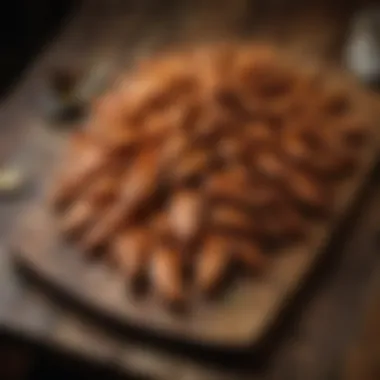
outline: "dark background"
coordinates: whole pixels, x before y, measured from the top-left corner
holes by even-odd
[[[22,72],[41,49],[54,35],[63,24],[63,20],[71,14],[80,3],[79,1],[65,0],[11,0],[2,2],[0,14],[0,45],[2,50],[0,64],[0,95],[2,99],[5,96]]]

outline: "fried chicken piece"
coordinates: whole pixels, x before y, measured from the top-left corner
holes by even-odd
[[[312,154],[312,150],[310,146],[304,138],[300,132],[299,128],[291,126],[283,131],[281,137],[281,147],[287,157],[291,160],[298,164],[306,163],[313,159]]]
[[[217,235],[210,234],[212,235],[207,236],[203,245],[198,253],[195,265],[194,274],[194,285],[202,294],[211,295],[217,290],[223,281],[232,259],[231,245],[227,238]]]
[[[182,246],[187,246],[194,241],[203,225],[204,209],[204,202],[200,193],[196,191],[183,190],[173,195],[168,208],[168,219],[172,233]]]
[[[200,105],[195,101],[184,99],[159,112],[149,115],[147,115],[142,126],[143,128],[145,138],[154,137],[159,137],[164,138],[169,134],[184,134],[184,131],[191,130],[196,122],[199,114],[200,114]]]
[[[328,213],[330,210],[332,200],[329,193],[329,189],[324,186],[314,178],[300,171],[294,169],[288,170],[287,179],[284,183],[284,186],[296,202],[305,207],[322,215]]]
[[[117,177],[119,173],[116,167],[114,167],[109,169],[106,173],[102,173],[82,192],[80,196],[64,213],[62,223],[62,227],[64,232],[70,235],[75,235],[79,232],[84,232],[104,209],[115,199],[118,189],[119,180]]]
[[[125,275],[128,282],[133,285],[146,274],[148,262],[150,260],[152,245],[151,235],[147,229],[140,227],[132,227],[134,228],[127,229],[116,236],[111,246],[110,251],[111,259],[121,272]]]
[[[64,213],[63,217],[60,223],[63,233],[70,236],[74,236],[81,232],[83,232],[88,225],[92,222],[94,215],[97,215],[98,208],[93,204],[89,203],[86,199],[79,199],[72,204]]]
[[[117,166],[108,168],[107,172],[100,175],[96,178],[85,192],[84,197],[90,203],[103,205],[112,201],[116,198],[120,187],[120,181],[122,172]]]
[[[243,210],[242,208],[238,208],[232,204],[225,203],[223,204],[218,204],[212,207],[209,212],[209,217],[208,222],[212,228],[222,231],[231,233],[235,233],[249,236],[257,232],[258,228],[257,223],[252,215],[251,215],[249,210]]]
[[[216,150],[218,155],[224,163],[233,164],[235,163],[238,164],[242,162],[245,149],[243,140],[238,138],[228,138],[228,137],[216,143]]]
[[[179,184],[185,184],[194,182],[198,181],[200,177],[204,176],[207,172],[210,166],[210,159],[208,153],[204,151],[200,150],[196,150],[192,152],[185,152],[183,156],[179,158],[177,163],[171,168],[172,170],[171,176],[174,183]]]
[[[244,131],[244,136],[250,149],[261,148],[266,146],[272,143],[273,139],[273,132],[267,124],[263,122],[256,121],[245,126]],[[248,153],[252,154],[252,150]]]
[[[253,161],[252,164],[254,168],[266,178],[270,180],[283,180],[287,173],[287,166],[280,154],[271,148],[270,150],[262,150],[257,156],[253,157]]]
[[[222,139],[224,134],[226,130],[233,127],[233,123],[230,117],[224,113],[220,111],[213,106],[212,105],[209,109],[203,110],[199,117],[198,123],[196,123],[191,131],[189,131],[189,138],[192,143],[196,146],[206,147],[206,149],[217,144]]]
[[[187,148],[189,144],[186,137],[183,133],[176,133],[171,136],[171,138],[164,141],[160,151],[159,158],[162,167],[166,169],[172,167],[176,164],[183,154],[183,153]]]
[[[186,66],[182,61],[182,65],[178,65],[179,61],[175,58],[167,61],[162,61],[162,64],[158,63],[154,69],[154,72],[150,72],[147,76],[135,79],[132,83],[133,87],[130,89],[129,108],[129,119],[134,124],[140,122],[144,119],[145,115],[160,111],[169,106],[179,98],[186,97],[198,90],[198,81],[194,76],[186,72]]]
[[[324,131],[308,130],[307,133],[299,130],[292,130],[287,132],[282,141],[282,148],[286,156],[291,162],[324,178],[338,178],[347,175],[354,164],[352,156],[340,149],[339,144],[332,141],[327,141],[333,139],[329,136],[335,132],[327,133]]]
[[[219,172],[210,176],[205,182],[205,193],[210,199],[225,200],[224,199],[241,201],[243,203],[249,202],[250,198],[246,191],[246,189],[249,184],[249,176],[242,167],[238,168],[234,168],[229,170]]]
[[[155,293],[159,296],[162,301],[170,306],[176,307],[181,305],[183,303],[185,295],[184,288],[182,270],[182,262],[180,253],[159,242],[153,249],[150,266],[150,277]]]
[[[235,168],[228,171],[215,174],[207,179],[205,185],[205,193],[208,199],[212,202],[226,202],[229,204],[233,204],[250,209],[264,209],[277,203],[279,199],[279,195],[277,190],[267,182],[261,178],[255,173],[248,174],[247,171],[241,168]]]
[[[94,104],[94,112],[87,126],[87,131],[93,136],[95,140],[111,149],[118,149],[122,148],[125,150],[137,144],[143,138],[142,131],[134,125],[128,119],[128,114],[124,102],[120,95],[120,92],[115,91],[114,93],[110,93],[105,95]]]
[[[257,175],[253,174],[251,180],[251,185],[246,190],[250,197],[250,202],[246,205],[255,210],[265,210],[269,208],[272,209],[278,206],[283,201],[283,196],[278,188],[271,186],[269,182]]]
[[[101,246],[113,232],[117,230],[122,224],[127,225],[134,214],[143,204],[151,199],[157,190],[160,184],[157,154],[155,150],[148,150],[140,153],[136,158],[122,180],[122,182],[117,200],[105,213],[103,218],[96,223],[86,237],[85,244],[88,247],[94,247]]]
[[[55,184],[52,193],[52,202],[55,206],[59,206],[68,202],[73,198],[80,193],[80,191],[88,185],[92,178],[105,168],[109,162],[109,158],[107,154],[100,146],[96,144],[86,135],[82,133],[77,133],[72,138],[68,155],[68,162],[65,162],[65,167],[63,173],[61,172]]]
[[[157,212],[152,215],[151,214],[146,222],[149,226],[153,232],[156,240],[165,244],[172,245],[174,240],[173,231],[172,231],[169,217],[168,213],[167,213],[162,210]]]

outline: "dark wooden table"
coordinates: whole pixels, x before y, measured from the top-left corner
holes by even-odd
[[[85,316],[80,316],[27,282],[15,272],[7,245],[15,218],[21,214],[27,200],[21,194],[17,199],[0,199],[0,325],[3,332],[9,333],[62,354],[68,354],[101,365],[114,367],[126,374],[134,373],[156,379],[218,379],[251,378],[288,380],[323,380],[336,378],[342,357],[359,324],[369,283],[375,268],[379,266],[378,243],[378,232],[380,224],[380,178],[373,181],[354,224],[344,243],[338,244],[332,258],[318,271],[302,296],[302,302],[286,320],[265,356],[264,364],[255,371],[244,374],[223,370],[214,365],[208,365],[130,340],[126,337],[105,331],[100,324]],[[135,58],[165,45],[195,38],[211,37],[243,33],[253,25],[269,25],[261,15],[269,10],[252,7],[247,18],[246,0],[236,2],[218,1],[219,13],[211,12],[209,2],[191,1],[177,2],[166,0],[163,9],[145,1],[85,1],[83,8],[70,20],[59,37],[34,64],[0,108],[0,165],[16,165],[38,148],[38,141],[33,141],[33,128],[49,128],[46,118],[47,74],[52,66],[61,65],[86,68],[101,60],[111,73],[127,65]],[[305,38],[314,48],[309,51],[318,58],[336,58],[336,47],[347,24],[344,17],[339,29],[331,13],[323,10],[305,14],[289,33],[276,21],[276,32],[270,37],[298,49],[305,45]],[[29,178],[28,186],[32,189],[39,185],[33,181],[33,174],[38,168],[38,159],[23,166]],[[267,38],[274,29],[257,28],[255,33]],[[310,32],[310,25],[323,25],[323,33],[314,34]],[[284,10],[279,5],[277,14]],[[271,20],[281,20],[272,15]],[[289,19],[294,16],[295,12],[289,14]]]

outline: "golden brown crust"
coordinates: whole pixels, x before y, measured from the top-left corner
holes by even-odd
[[[182,267],[182,261],[179,252],[171,248],[160,243],[152,250],[151,268],[151,279],[152,285],[155,291],[161,298],[164,302],[170,305],[176,306],[184,301],[184,287],[182,275],[183,268]]]
[[[135,282],[144,274],[151,252],[151,243],[149,233],[143,228],[135,227],[116,236],[110,248],[110,253],[111,259],[114,263],[130,282]]]
[[[195,267],[195,273],[194,277],[195,288],[201,292],[211,296],[218,288],[221,284],[227,271],[228,267],[232,260],[230,243],[227,238],[217,235],[210,234],[212,235],[207,236],[197,256]]]
[[[91,137],[82,133],[76,133],[72,137],[70,148],[64,161],[64,166],[59,176],[52,192],[52,200],[55,205],[59,206],[68,202],[74,197],[77,197],[80,192],[90,183],[93,178],[109,164],[109,157],[105,150],[91,139]]]
[[[201,196],[197,191],[182,190],[173,195],[172,199],[168,207],[168,216],[170,228],[175,238],[180,244],[180,246],[185,247],[194,242],[204,224],[205,205]]]

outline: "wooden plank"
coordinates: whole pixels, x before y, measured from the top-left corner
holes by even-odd
[[[151,330],[172,339],[190,341],[195,344],[224,345],[231,348],[243,348],[255,342],[261,341],[285,304],[287,298],[295,292],[324,250],[332,232],[356,197],[357,192],[371,171],[377,155],[377,142],[375,138],[367,148],[362,158],[361,168],[351,180],[343,185],[339,192],[339,199],[332,224],[316,226],[311,233],[310,238],[305,244],[276,257],[270,270],[264,280],[240,282],[236,291],[227,294],[223,302],[210,306],[206,305],[196,309],[190,319],[173,318],[157,307],[148,303],[143,306],[136,306],[124,293],[122,279],[108,272],[107,268],[100,265],[91,266],[82,259],[80,254],[63,244],[57,232],[54,218],[44,203],[42,189],[30,197],[32,203],[37,202],[36,211],[28,209],[23,217],[23,228],[16,238],[17,261],[23,264],[53,285],[76,300],[118,324]],[[40,188],[54,168],[52,164],[56,161],[63,146],[62,137],[41,122],[34,126],[28,139],[28,161],[38,169],[33,175]],[[147,43],[151,52],[150,37],[162,33],[165,28],[156,30],[152,29],[142,43]],[[169,37],[164,33],[163,42]],[[67,276],[75,271],[77,275]]]

